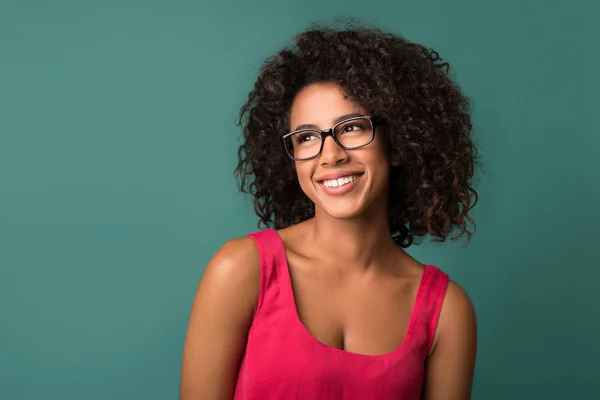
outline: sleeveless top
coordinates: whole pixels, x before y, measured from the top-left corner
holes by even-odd
[[[249,332],[245,352],[240,365],[235,392],[234,400],[330,400],[419,400],[421,395],[426,361],[433,339],[442,304],[449,280],[447,275],[434,266],[425,265],[406,334],[401,344],[394,351],[381,355],[367,355],[350,352],[321,343],[309,333],[298,316],[294,298],[284,245],[278,233],[271,228],[248,234],[255,240],[260,256],[260,289],[257,307]]]

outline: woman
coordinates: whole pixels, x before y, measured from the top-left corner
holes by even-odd
[[[469,211],[478,199],[471,185],[476,159],[467,100],[447,75],[448,67],[434,52],[395,35],[369,29],[329,29],[308,30],[297,37],[294,44],[267,60],[241,112],[244,142],[239,151],[237,173],[243,189],[253,195],[256,212],[265,226],[273,226],[227,242],[211,259],[201,279],[193,305],[185,344],[180,399],[378,399],[419,399],[438,400],[470,398],[476,351],[476,319],[473,306],[463,289],[438,268],[418,262],[403,250],[427,234],[442,241],[450,237],[471,236]]]

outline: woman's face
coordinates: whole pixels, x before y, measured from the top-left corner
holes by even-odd
[[[343,219],[359,217],[367,211],[387,212],[387,202],[390,161],[386,145],[381,130],[377,129],[374,140],[365,147],[352,150],[344,150],[336,144],[332,137],[326,137],[321,155],[311,159],[295,162],[299,183],[304,193],[316,204],[316,214],[323,212],[334,218]],[[295,98],[290,111],[290,131],[298,130],[300,126],[325,130],[331,128],[345,116],[370,115],[369,111],[345,98],[341,87],[332,83],[316,83],[304,87]]]

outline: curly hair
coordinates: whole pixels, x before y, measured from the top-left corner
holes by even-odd
[[[301,190],[293,163],[286,154],[279,138],[289,130],[289,112],[296,94],[306,85],[319,82],[332,82],[338,84],[348,97],[385,121],[385,131],[391,156],[401,160],[400,166],[391,168],[389,197],[389,228],[394,241],[405,248],[427,235],[433,237],[434,241],[443,242],[455,231],[454,240],[465,234],[468,242],[474,232],[474,222],[469,213],[478,201],[477,193],[471,185],[478,156],[473,138],[469,101],[449,76],[449,64],[443,61],[436,51],[410,41],[399,35],[378,29],[349,27],[342,29],[328,27],[311,29],[296,36],[292,44],[265,61],[245,104],[241,108],[237,124],[242,127],[242,143],[238,151],[238,164],[234,171],[242,191],[254,197],[254,209],[259,218],[258,227],[284,228],[314,216],[314,205]]]

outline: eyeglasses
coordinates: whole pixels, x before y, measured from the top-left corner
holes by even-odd
[[[288,156],[294,161],[307,160],[319,156],[322,151],[326,137],[331,136],[339,147],[345,150],[351,150],[360,148],[366,146],[371,143],[374,139],[377,122],[375,117],[371,116],[358,116],[341,121],[328,130],[308,129],[302,129],[285,134],[282,138],[283,145]]]

